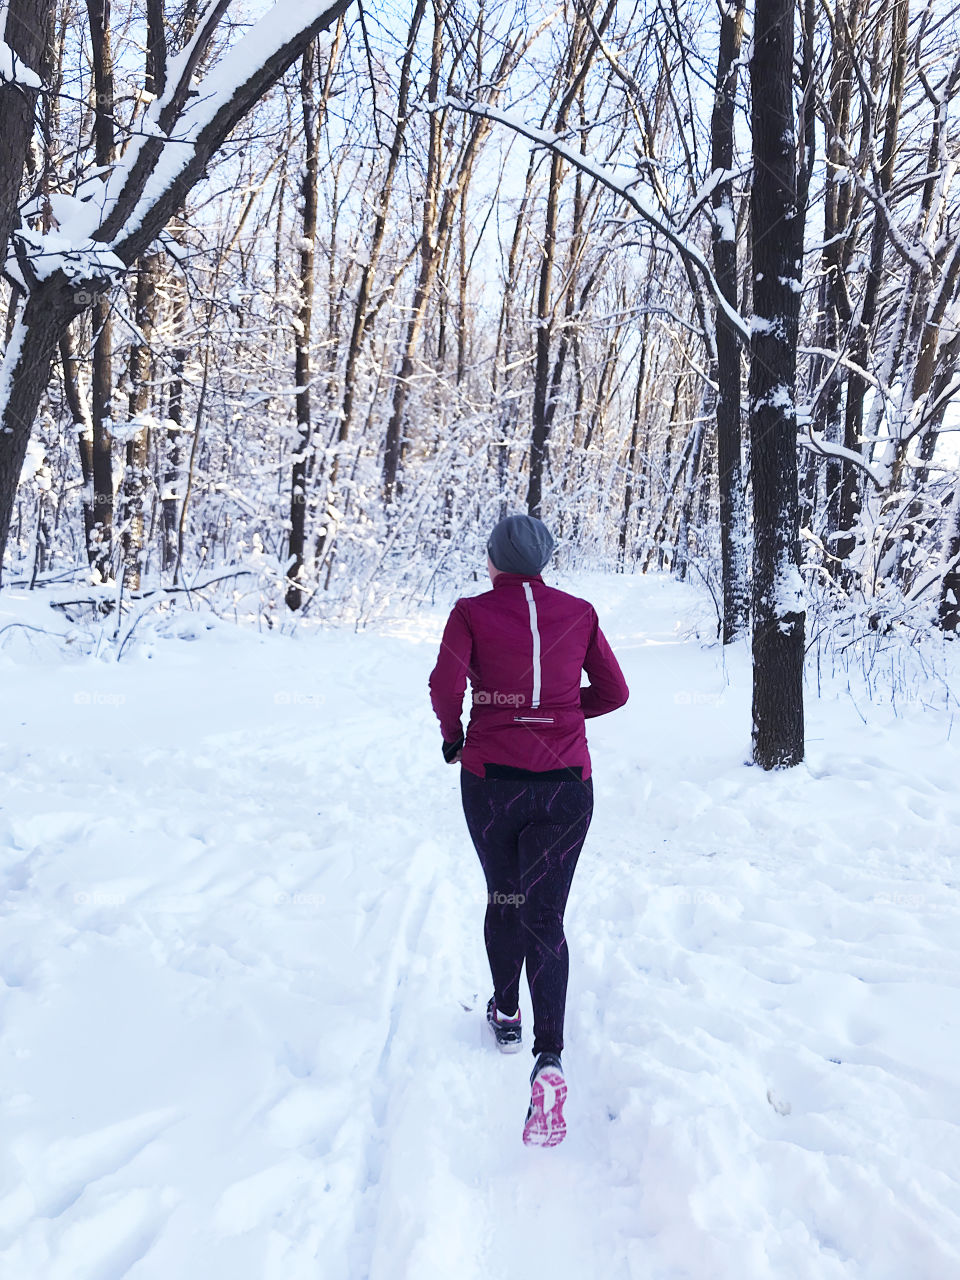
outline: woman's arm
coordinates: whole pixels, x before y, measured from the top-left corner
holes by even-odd
[[[613,652],[599,627],[597,616],[594,611],[592,633],[583,664],[589,680],[589,687],[582,688],[580,696],[581,708],[586,718],[598,716],[609,712],[625,704],[629,695],[628,687]]]
[[[462,737],[461,717],[463,701],[472,650],[472,637],[463,601],[458,601],[449,617],[444,630],[437,662],[429,678],[429,686],[433,708],[440,722],[442,736],[445,742],[454,742]]]

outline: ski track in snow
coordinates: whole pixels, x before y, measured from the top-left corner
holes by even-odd
[[[526,1274],[642,1280],[919,1280],[960,1275],[960,894],[957,887],[958,755],[946,712],[869,707],[867,727],[845,694],[808,695],[808,760],[776,776],[748,767],[750,682],[746,649],[726,653],[688,633],[700,598],[669,579],[558,580],[593,599],[632,689],[627,708],[589,724],[597,807],[567,910],[571,973],[567,1012],[568,1140],[551,1152],[522,1147],[532,1016],[524,988],[525,1053],[497,1055],[483,1017],[490,984],[482,942],[485,885],[460,812],[457,771],[444,765],[425,687],[445,615],[441,609],[372,632],[260,637],[221,624],[143,640],[121,663],[75,660],[18,632],[0,653],[0,1116],[0,1272],[6,1280],[409,1280],[440,1274],[463,1280]],[[7,591],[0,598],[0,626],[12,618],[50,624],[42,604]]]

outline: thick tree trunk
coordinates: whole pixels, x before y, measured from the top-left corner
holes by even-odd
[[[22,314],[16,323],[0,369],[0,385],[7,388],[0,432],[0,565],[13,511],[17,485],[23,465],[37,407],[48,382],[51,366],[60,338],[70,321],[85,308],[87,295],[82,293],[78,304],[75,285],[58,270],[38,287],[28,299]]]
[[[753,752],[755,761],[767,770],[799,764],[804,754],[803,691],[804,619],[803,589],[798,566],[798,495],[795,387],[802,229],[797,202],[795,121],[792,91],[793,43],[793,6],[790,0],[757,0],[754,25],[756,34],[751,70],[754,175],[751,207],[755,320],[751,342],[750,405],[754,503],[753,610]]]
[[[10,237],[20,221],[18,209],[24,169],[34,131],[37,89],[30,86],[30,80],[40,72],[51,16],[55,7],[54,0],[11,0],[5,7],[6,25],[0,36],[12,50],[16,60],[16,69],[24,73],[18,83],[0,82],[0,207],[0,264],[5,261]]]

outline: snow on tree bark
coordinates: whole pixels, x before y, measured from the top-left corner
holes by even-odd
[[[301,607],[302,595],[300,581],[304,560],[307,494],[307,455],[312,443],[311,396],[311,344],[314,295],[314,247],[317,230],[319,151],[318,128],[319,123],[315,89],[317,73],[316,47],[312,43],[302,58],[300,81],[305,150],[301,188],[303,219],[300,259],[299,303],[295,335],[296,411],[299,436],[291,474],[290,532],[288,545],[289,559],[287,569],[288,585],[285,598],[288,608],[295,611]]]

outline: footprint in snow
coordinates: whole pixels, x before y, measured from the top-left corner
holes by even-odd
[[[781,1098],[772,1088],[767,1090],[767,1101],[780,1116],[788,1116],[791,1112],[791,1104],[788,1100]]]

